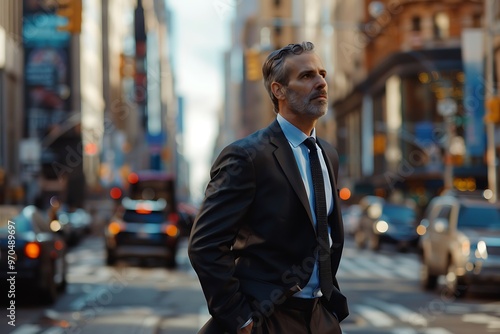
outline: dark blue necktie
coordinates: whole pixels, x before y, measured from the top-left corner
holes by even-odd
[[[330,255],[330,248],[328,231],[326,199],[323,175],[317,150],[316,141],[313,137],[309,137],[303,142],[309,150],[309,158],[314,191],[315,205],[315,210],[317,225],[317,236],[319,251],[319,267],[320,287],[323,294],[329,300],[333,291],[332,274]]]

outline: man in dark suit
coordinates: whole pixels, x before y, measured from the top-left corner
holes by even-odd
[[[344,241],[339,199],[337,193],[338,155],[333,147],[321,139],[316,141],[315,123],[328,110],[326,72],[311,42],[291,44],[270,54],[263,66],[264,83],[273,103],[277,118],[270,126],[225,147],[212,166],[204,201],[191,233],[189,245],[190,260],[199,278],[212,318],[198,333],[210,333],[341,334],[339,323],[348,315],[347,300],[340,291],[335,277],[340,260]],[[321,239],[320,226],[324,226]]]

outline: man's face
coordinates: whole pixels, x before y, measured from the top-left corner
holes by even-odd
[[[287,86],[285,86],[285,95],[288,107],[292,112],[298,115],[310,116],[318,118],[326,114],[328,107],[327,84],[325,79],[326,73],[320,59],[316,54],[309,52],[304,53],[287,58],[285,62],[285,67],[289,76],[289,81]]]

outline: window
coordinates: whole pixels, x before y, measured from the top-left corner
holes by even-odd
[[[458,220],[458,227],[461,228],[493,229],[500,229],[500,210],[495,206],[485,204],[483,205],[475,205],[461,206],[459,213]]]
[[[443,12],[439,12],[434,15],[433,20],[433,25],[434,37],[437,39],[444,39],[448,37],[449,37],[449,27],[450,23],[449,18],[447,14]]]
[[[474,14],[472,17],[472,27],[477,28],[483,27],[482,26],[482,15],[480,14]]]
[[[412,18],[412,31],[417,32],[421,31],[421,18],[417,16],[416,16]]]
[[[282,28],[281,25],[278,25],[274,26],[274,32],[276,36],[280,36],[282,32]]]
[[[439,212],[437,218],[443,218],[449,220],[450,215],[451,211],[451,206],[447,205],[444,205]]]

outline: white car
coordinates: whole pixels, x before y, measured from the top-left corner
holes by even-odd
[[[422,264],[421,277],[422,287],[428,290],[433,289],[437,286],[439,276],[444,276],[446,284],[451,293],[458,297],[464,295],[470,285],[476,284],[498,286],[500,282],[500,203],[491,203],[485,200],[468,198],[457,196],[440,196],[434,198],[430,203],[420,225],[425,231],[420,239]]]
[[[362,214],[362,210],[360,205],[358,204],[353,204],[346,208],[342,209],[342,213],[344,226],[344,230],[346,234],[353,236],[356,230],[358,229],[360,220]]]

